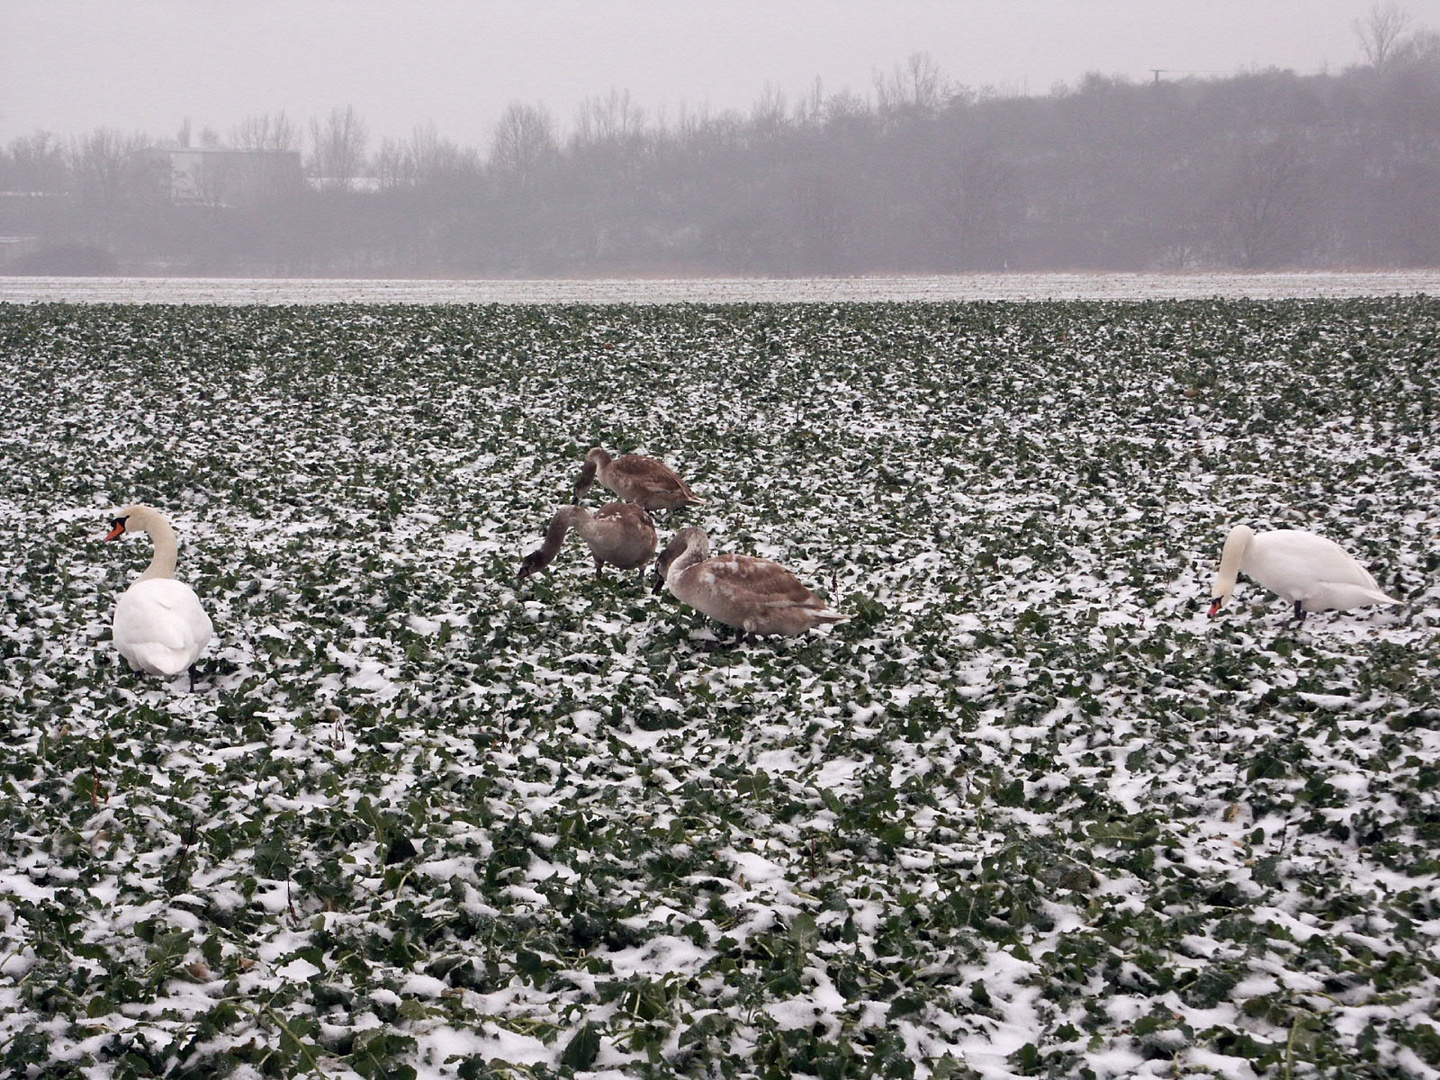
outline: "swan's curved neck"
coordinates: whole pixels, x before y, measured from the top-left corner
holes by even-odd
[[[154,518],[146,523],[146,530],[153,542],[154,553],[150,564],[137,580],[144,580],[156,578],[173,578],[177,563],[177,540],[173,528],[162,518]]]
[[[1244,526],[1237,526],[1227,535],[1212,595],[1228,597],[1234,589],[1243,559],[1254,537],[1253,531]]]
[[[555,512],[548,527],[540,550],[546,563],[553,559],[560,549],[569,530],[582,524],[589,519],[590,514],[584,507],[574,506],[562,506]]]
[[[604,451],[597,448],[588,454],[582,466],[580,475],[576,482],[574,490],[574,498],[576,502],[587,493],[594,484],[597,474],[597,462],[601,462],[605,466],[609,466],[609,457]]]
[[[690,567],[707,559],[709,554],[709,545],[707,540],[697,537],[691,537],[680,552],[669,562],[666,568],[666,581]]]

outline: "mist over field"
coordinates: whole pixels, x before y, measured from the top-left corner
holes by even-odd
[[[877,71],[869,86],[759,91],[749,109],[645,111],[621,85],[571,105],[512,99],[480,144],[464,143],[433,123],[377,138],[361,109],[343,105],[311,115],[261,110],[220,131],[186,119],[170,131],[38,131],[12,140],[0,153],[0,273],[511,278],[873,275],[1040,271],[1160,271],[1434,267],[1440,255],[1440,36],[1395,5],[1379,5],[1354,26],[1361,63],[1310,74],[1261,65],[1232,74],[1156,70],[1144,80],[1095,72],[1042,93],[964,84],[923,51]]]

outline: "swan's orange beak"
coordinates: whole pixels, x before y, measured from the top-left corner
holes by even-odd
[[[1223,597],[1218,597],[1213,600],[1208,613],[1209,617],[1215,617],[1219,611],[1223,603]]]
[[[125,533],[125,521],[122,517],[111,522],[111,529],[104,538],[106,542],[114,540]]]

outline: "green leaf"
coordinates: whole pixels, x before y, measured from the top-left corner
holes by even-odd
[[[586,1020],[567,1043],[560,1055],[560,1067],[577,1071],[584,1071],[590,1069],[597,1059],[601,1045],[600,1028]]]

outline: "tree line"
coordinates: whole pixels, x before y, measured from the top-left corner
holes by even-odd
[[[430,125],[373,147],[363,118],[344,108],[301,126],[282,113],[252,118],[222,138],[185,129],[165,142],[103,129],[68,142],[46,132],[15,140],[0,154],[0,233],[19,249],[0,270],[28,272],[438,276],[807,275],[1000,271],[1440,266],[1440,38],[1430,32],[1384,31],[1378,8],[1361,37],[1368,61],[1335,74],[1302,75],[1273,69],[1213,78],[1124,79],[1093,75],[1039,97],[977,91],[950,82],[927,55],[917,55],[876,80],[869,94],[812,92],[798,101],[767,91],[748,112],[688,112],[654,123],[620,90],[584,102],[565,136],[545,106],[515,102],[504,111],[485,150],[455,144]],[[294,168],[227,185],[227,196],[177,199],[174,172],[183,150],[224,150],[228,161],[293,160]]]

